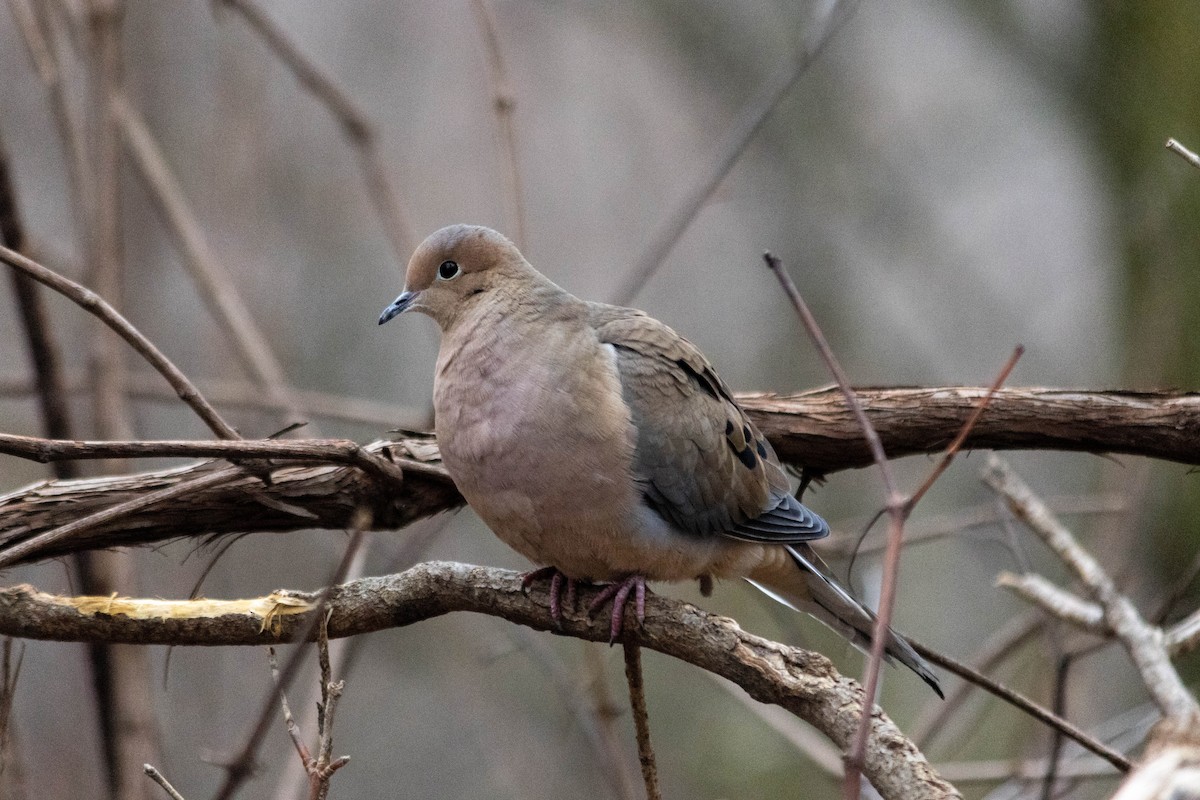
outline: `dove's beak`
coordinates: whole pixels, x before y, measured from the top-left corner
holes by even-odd
[[[405,311],[410,307],[417,298],[419,294],[418,292],[404,291],[389,305],[384,310],[378,320],[378,324],[382,325]]]

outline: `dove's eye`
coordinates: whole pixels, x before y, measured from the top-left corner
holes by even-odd
[[[458,276],[461,272],[459,265],[454,261],[448,260],[441,263],[438,269],[438,278],[442,280],[450,280]]]

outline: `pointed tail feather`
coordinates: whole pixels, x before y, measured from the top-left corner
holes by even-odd
[[[793,563],[782,569],[759,570],[746,580],[774,599],[796,610],[810,614],[849,640],[852,644],[865,652],[870,652],[875,615],[828,575],[829,571],[817,555],[806,545],[788,545],[786,549]],[[927,664],[904,638],[889,628],[889,638],[885,650],[888,661],[896,660],[910,669],[944,699],[938,679]]]

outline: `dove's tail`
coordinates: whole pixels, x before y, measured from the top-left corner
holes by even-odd
[[[832,578],[822,561],[806,544],[785,546],[792,563],[777,562],[770,567],[756,571],[747,580],[768,595],[791,608],[810,614],[849,640],[853,645],[866,652],[870,652],[875,615]],[[916,673],[940,697],[944,698],[938,679],[926,663],[905,639],[889,628],[889,638],[885,650],[889,662],[896,660]]]

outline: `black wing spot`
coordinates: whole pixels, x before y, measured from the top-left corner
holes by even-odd
[[[754,452],[749,446],[739,450],[734,450],[737,456],[743,465],[748,469],[754,470],[758,462]]]
[[[676,364],[699,385],[701,389],[715,399],[721,399],[721,395],[711,379],[706,375],[694,369],[690,364],[683,360],[676,360]]]
[[[766,460],[768,455],[765,444],[764,440],[758,440],[756,443],[756,447],[759,457]]]
[[[725,436],[730,436],[734,430],[734,426],[731,420],[727,420],[726,425],[725,432]]]

